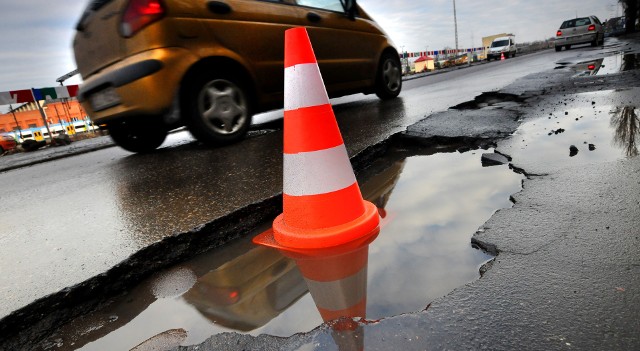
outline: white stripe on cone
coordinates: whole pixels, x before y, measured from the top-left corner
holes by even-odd
[[[330,104],[317,63],[307,63],[305,64],[299,64],[285,68],[284,105],[284,110],[293,110],[301,108]]]
[[[344,278],[340,280],[327,282],[323,281],[317,281],[305,278],[308,287],[316,306],[325,310],[334,311],[339,311],[348,309],[354,306],[363,300],[366,296],[367,274],[367,268],[366,266],[353,275]]]
[[[317,151],[283,155],[284,163],[283,192],[288,195],[299,196],[324,194],[344,189],[354,184],[356,181],[349,159],[345,145],[342,144],[335,147]]]

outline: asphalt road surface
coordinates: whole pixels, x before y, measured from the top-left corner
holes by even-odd
[[[595,349],[628,349],[638,347],[638,309],[638,201],[628,190],[638,188],[638,158],[620,157],[608,162],[567,164],[559,160],[548,163],[535,157],[530,164],[526,146],[516,143],[516,136],[498,144],[498,150],[513,157],[512,165],[529,175],[524,191],[515,196],[516,206],[511,210],[499,212],[473,240],[479,245],[499,256],[483,278],[435,302],[427,311],[384,319],[365,328],[367,349],[405,348],[500,349],[558,349],[577,345]],[[276,198],[281,191],[281,124],[278,120],[256,125],[250,138],[236,145],[214,149],[202,147],[185,134],[174,134],[157,153],[135,156],[115,147],[0,173],[1,215],[0,295],[2,299],[0,316],[5,316],[35,300],[100,275],[144,249],[175,237],[197,233],[229,213]],[[436,137],[498,140],[516,130],[518,123],[543,116],[542,110],[558,112],[558,106],[580,108],[588,100],[581,93],[622,90],[626,93],[592,97],[590,101],[611,107],[610,99],[630,104],[637,100],[638,75],[618,74],[576,80],[572,74],[553,72],[558,62],[576,62],[620,49],[625,42],[610,40],[604,48],[585,47],[559,53],[552,50],[406,81],[400,99],[383,103],[374,97],[358,95],[332,101],[350,155],[356,159],[398,132],[431,141]],[[483,92],[498,91],[528,98],[512,121],[491,130],[460,120],[487,106],[483,100],[463,114],[446,109],[470,101]],[[202,346],[212,350],[234,338],[237,349],[299,349],[309,344],[324,349],[336,349],[331,332],[323,328],[287,339],[226,335],[215,336]],[[615,237],[596,234],[596,229],[613,231]],[[605,321],[599,317],[609,307]],[[259,118],[278,117],[276,112]],[[610,247],[621,249],[603,254]],[[576,313],[577,305],[585,309]]]
[[[0,285],[0,315],[5,315],[41,297],[81,282],[112,267],[138,250],[173,234],[187,232],[234,210],[279,194],[282,182],[282,139],[280,126],[265,125],[267,133],[228,147],[212,149],[195,144],[186,132],[171,136],[159,152],[151,155],[135,155],[116,147],[5,172],[0,175],[0,190],[3,200],[0,221],[3,225]],[[334,109],[350,154],[355,155],[370,145],[376,144],[428,115],[471,99],[482,92],[496,90],[527,74],[553,68],[557,60],[577,52],[563,52],[560,57],[554,52],[545,52],[499,61],[404,82],[401,98],[383,103],[374,96],[357,95],[334,100]]]

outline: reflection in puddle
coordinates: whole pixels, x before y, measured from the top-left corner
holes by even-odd
[[[500,150],[518,159],[524,161],[534,169],[539,165],[545,167],[576,165],[615,160],[638,155],[637,141],[640,136],[640,111],[636,106],[626,105],[632,101],[622,101],[626,92],[604,91],[603,92],[578,94],[574,97],[568,97],[563,101],[570,101],[570,105],[560,107],[542,117],[529,120],[521,125],[507,144],[501,146]],[[620,101],[621,106],[607,105],[612,101]]]
[[[479,267],[493,257],[471,247],[470,237],[497,209],[511,207],[509,196],[521,189],[522,176],[513,172],[505,165],[483,167],[481,161],[482,150],[469,152],[420,156],[378,162],[388,166],[360,186],[363,196],[380,207],[384,225],[375,240],[356,256],[366,261],[364,266],[357,264],[358,279],[346,279],[357,291],[342,290],[343,302],[328,300],[314,293],[315,303],[308,291],[321,291],[327,287],[310,281],[308,266],[299,268],[294,259],[285,256],[276,250],[251,244],[250,239],[268,226],[248,235],[243,239],[172,268],[141,284],[128,295],[113,302],[105,308],[61,328],[48,342],[60,345],[55,350],[127,350],[143,342],[154,342],[162,338],[185,345],[200,343],[213,334],[229,331],[244,333],[286,336],[311,330],[321,324],[328,308],[338,309],[352,300],[356,302],[358,314],[366,300],[366,318],[372,320],[425,309],[430,302],[479,277]],[[357,337],[362,330],[352,325],[342,326],[333,329]],[[313,262],[315,266],[322,266],[323,262]]]
[[[640,135],[640,109],[633,106],[626,106],[622,107],[617,107],[612,111],[612,115],[610,123],[615,132],[614,133],[613,144],[623,150],[623,153],[628,157],[633,157],[639,154],[637,142],[637,139]]]
[[[575,72],[574,77],[588,76],[595,75],[599,76],[618,73],[640,68],[640,54],[621,51],[605,57],[572,64],[568,62],[559,62],[557,69],[568,67]]]

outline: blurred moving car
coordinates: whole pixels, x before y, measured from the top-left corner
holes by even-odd
[[[6,151],[11,150],[16,148],[17,144],[16,140],[11,135],[3,134],[1,135],[0,136],[0,154],[4,153]]]
[[[506,58],[515,57],[517,53],[517,50],[515,42],[515,37],[512,35],[508,36],[500,37],[494,39],[491,44],[489,50],[487,54],[487,61],[491,61],[492,58],[497,60],[502,58],[502,54]]]
[[[105,124],[115,142],[131,152],[148,152],[160,146],[169,130],[185,125],[196,138],[207,144],[226,144],[240,140],[247,132],[253,114],[282,107],[284,84],[284,30],[305,25],[309,34],[329,96],[334,97],[356,93],[376,93],[382,100],[397,97],[402,85],[399,55],[388,36],[353,0],[237,0],[182,1],[176,0],[92,0],[78,22],[73,47],[78,68],[84,81],[77,96],[95,124]]]
[[[568,50],[573,45],[589,43],[593,46],[603,45],[604,41],[604,27],[600,21],[596,16],[589,16],[587,17],[577,18],[564,21],[556,33],[555,48],[556,51],[561,51],[563,46]]]

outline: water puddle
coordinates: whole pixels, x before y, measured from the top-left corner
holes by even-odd
[[[558,62],[556,69],[569,69],[574,73],[573,77],[596,76],[602,76],[619,73],[625,71],[634,70],[640,68],[640,54],[635,52],[619,51],[610,54],[602,58],[596,58],[576,63],[570,62]]]
[[[354,262],[361,262],[355,269],[360,276],[340,286],[360,286],[356,298],[368,321],[425,309],[430,302],[479,277],[479,268],[493,257],[471,246],[471,235],[498,209],[511,207],[510,195],[520,190],[523,177],[511,171],[506,164],[483,167],[482,154],[494,150],[477,150],[464,153],[443,153],[427,156],[391,157],[379,160],[373,176],[361,185],[363,196],[378,206],[384,224],[377,236],[345,264],[338,264],[343,268]],[[166,346],[188,345],[200,343],[213,334],[230,331],[255,335],[264,333],[284,337],[311,330],[322,324],[327,311],[319,306],[332,306],[340,303],[317,294],[312,298],[308,288],[323,289],[319,284],[308,281],[309,265],[283,255],[277,250],[252,244],[250,239],[270,225],[266,224],[243,239],[167,270],[142,283],[127,295],[114,301],[97,312],[84,316],[59,329],[40,349],[61,350],[128,350],[143,343],[147,346],[154,342]],[[320,268],[331,264],[320,261]],[[496,164],[485,160],[484,165]]]
[[[544,116],[528,120],[519,127],[508,143],[500,147],[501,151],[525,162],[528,168],[535,169],[539,166],[547,167],[554,166],[577,165],[596,162],[609,161],[637,156],[640,137],[640,111],[634,101],[635,90],[605,91],[579,94],[565,98],[550,109],[545,108]]]

